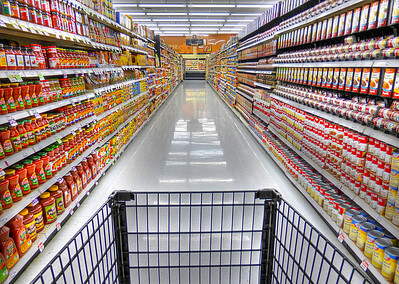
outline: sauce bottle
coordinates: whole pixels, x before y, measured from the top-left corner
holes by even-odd
[[[30,118],[32,127],[33,128],[33,132],[35,136],[36,143],[38,143],[42,140],[41,137],[41,132],[39,127],[37,123],[37,121],[35,117],[31,117],[33,118]]]
[[[7,268],[10,269],[18,262],[19,258],[18,251],[15,244],[13,239],[9,236],[10,232],[10,231],[9,227],[5,226],[4,226],[0,228],[0,250],[4,257],[6,265]]]
[[[2,206],[3,209],[7,209],[11,207],[13,204],[13,203],[10,191],[9,190],[9,180],[4,178],[6,177],[4,176],[2,177],[0,177],[0,198]]]
[[[9,85],[11,85],[13,89],[13,96],[17,111],[24,110],[25,108],[24,100],[23,99],[21,93],[21,87],[17,85],[19,84],[17,83],[13,83]]]
[[[39,105],[44,105],[46,102],[45,98],[42,91],[42,86],[39,81],[38,83],[36,80],[35,85],[35,92],[37,96],[39,99]]]
[[[39,154],[40,158],[43,162],[43,168],[45,173],[46,179],[50,179],[52,176],[52,169],[50,163],[50,158],[47,153],[48,152],[40,152]]]
[[[8,113],[8,109],[4,93],[4,89],[2,88],[0,88],[0,114],[3,115]]]
[[[23,196],[24,195],[26,195],[30,193],[31,191],[30,185],[27,173],[28,173],[26,168],[21,164],[16,164],[14,167],[14,168],[16,172],[15,172],[19,177],[19,181]]]
[[[31,159],[27,159],[23,161],[24,167],[26,170],[27,168],[27,175],[30,185],[31,190],[32,190],[38,187],[39,185],[38,179],[36,173],[36,167],[32,160]]]
[[[7,225],[10,229],[11,235],[14,240],[16,246],[18,251],[19,256],[21,257],[28,251],[32,244],[32,241],[23,222],[24,221],[24,217],[19,214],[18,214],[10,220],[7,224]]]
[[[1,144],[0,142],[0,160],[4,158],[5,157],[5,153],[2,145]]]
[[[6,174],[6,178],[9,182],[9,191],[11,195],[13,202],[13,203],[17,202],[21,200],[23,196],[21,188],[19,182],[19,174],[18,176],[15,172],[15,169],[9,169],[5,170]]]
[[[88,182],[87,178],[86,173],[84,170],[82,165],[80,164],[76,165],[77,171],[82,181],[83,188],[85,188],[87,186]]]
[[[57,214],[57,216],[59,216],[64,213],[65,209],[64,204],[63,192],[61,191],[57,185],[54,185],[50,187],[48,191],[49,191],[50,195],[55,199]]]
[[[13,51],[11,46],[5,46],[5,52],[7,64],[7,70],[16,70],[16,57]]]
[[[24,102],[25,108],[28,109],[32,108],[32,105],[33,103],[29,95],[29,85],[28,87],[27,83],[20,83],[21,89],[21,95]]]
[[[32,204],[34,203],[30,203],[27,207],[28,211],[33,215],[35,221],[36,227],[36,233],[37,233],[41,232],[44,228],[43,213],[42,207],[39,202],[35,205]]]
[[[43,209],[44,223],[45,225],[53,223],[57,218],[57,211],[55,203],[55,199],[51,196],[49,192],[44,192],[44,193],[40,195],[40,205],[41,205]]]
[[[84,171],[86,174],[87,179],[87,183],[90,183],[92,179],[92,172],[88,165],[88,162],[86,158],[84,158],[81,163]]]
[[[51,132],[51,131],[48,119],[47,118],[47,114],[43,114],[41,115],[42,117],[42,122],[44,129],[46,137],[50,137],[52,133]]]
[[[30,70],[31,68],[31,63],[30,54],[28,52],[28,48],[26,47],[22,47],[22,53],[24,61],[24,66],[25,70]]]
[[[20,136],[22,149],[27,148],[29,146],[28,135],[24,126],[24,121],[22,120],[23,121],[18,121],[17,130]]]
[[[45,129],[44,128],[43,122],[41,116],[40,118],[36,118],[36,123],[38,127],[38,131],[40,136],[40,139],[43,140],[47,138],[47,134]]]
[[[6,70],[7,68],[7,62],[5,50],[3,44],[0,44],[0,70]]]
[[[8,277],[9,273],[7,268],[5,259],[2,253],[0,251],[0,283],[3,283]]]
[[[78,188],[76,183],[73,178],[71,174],[68,174],[64,176],[65,181],[71,193],[71,197],[72,201],[76,199],[79,193],[78,192]]]
[[[59,190],[61,190],[63,194],[64,206],[64,208],[67,208],[72,202],[72,197],[71,192],[67,185],[65,180],[63,178],[59,178],[57,182],[57,187],[58,185]]]
[[[89,168],[90,168],[92,173],[93,179],[97,174],[97,170],[96,166],[94,162],[94,160],[92,156],[88,156],[87,159]]]
[[[73,167],[70,173],[71,173],[72,176],[77,186],[77,191],[79,195],[80,191],[81,193],[83,189],[84,188],[82,178],[80,176],[76,167]]]
[[[13,127],[9,127],[10,135],[10,140],[13,146],[14,150],[14,152],[18,152],[22,150],[22,145],[19,133],[16,128],[16,126],[11,126]]]
[[[14,49],[14,53],[16,57],[16,70],[23,70],[25,66],[24,63],[24,58],[20,47],[15,47]]]
[[[40,158],[40,157],[35,155],[35,156],[32,157],[33,163],[35,166],[35,170],[39,185],[40,184],[42,184],[46,182],[46,176],[43,167],[43,162]]]
[[[16,104],[13,95],[13,89],[9,87],[5,88],[4,89],[4,97],[7,107],[8,114],[16,111]]]
[[[11,134],[10,130],[9,130],[5,127],[0,127],[0,140],[6,156],[8,156],[14,154],[14,150],[13,145],[12,145],[10,136]]]
[[[36,228],[36,224],[32,213],[29,212],[28,209],[25,208],[19,213],[22,217],[23,215],[23,224],[24,224],[28,234],[29,234],[30,237],[32,242],[34,242],[37,238]]]
[[[28,142],[30,146],[36,144],[36,139],[35,135],[34,130],[31,124],[31,120],[29,119],[25,120],[24,121],[24,126],[27,133],[28,138]]]
[[[37,107],[39,104],[38,98],[36,94],[36,87],[34,83],[33,82],[29,82],[31,83],[28,83],[29,89],[29,95],[32,101],[32,105],[33,107]]]

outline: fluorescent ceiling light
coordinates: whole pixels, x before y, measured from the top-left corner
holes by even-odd
[[[194,21],[201,22],[208,22],[206,21],[213,22],[223,22],[226,20],[222,19],[197,19],[193,18],[189,20],[192,22]]]
[[[258,16],[262,15],[262,13],[232,13],[231,16]]]
[[[162,31],[177,31],[175,30],[184,31],[188,31],[188,27],[178,27],[174,28],[168,27],[161,27]]]
[[[156,7],[167,8],[175,8],[186,7],[186,5],[184,4],[170,4],[164,3],[162,4],[139,4],[139,7],[148,8]]]
[[[229,13],[219,13],[203,12],[197,12],[199,13],[194,12],[193,13],[189,13],[189,15],[196,16],[228,16],[231,14]]]
[[[160,32],[165,33],[176,33],[176,31],[181,32],[189,32],[189,31],[188,29],[178,30],[180,29],[174,30],[170,29],[168,30],[163,30]]]
[[[168,12],[153,12],[155,13],[150,12],[152,13],[147,13],[147,15],[154,16],[176,16],[187,15],[187,13],[183,12],[172,13]]]
[[[207,24],[203,23],[205,24],[191,24],[192,27],[208,27],[206,26],[213,27],[220,27],[224,25],[222,23],[216,24]]]
[[[248,25],[246,24],[235,24],[225,23],[224,26],[229,26],[236,27],[240,26],[238,27],[245,27]]]
[[[193,27],[192,26],[191,31],[214,31],[219,29],[217,28],[201,28]]]
[[[158,34],[161,36],[184,36],[184,34]]]
[[[183,26],[190,26],[190,24],[186,24],[178,23],[176,24],[158,24],[158,26],[163,27],[168,27]]]
[[[256,4],[237,4],[236,7],[239,8],[252,8],[256,9],[263,8],[270,8],[274,5],[266,4],[262,5]]]
[[[186,19],[171,19],[163,18],[161,19],[151,19],[155,22],[176,22],[180,21],[187,22],[190,20]]]
[[[125,3],[117,3],[113,4],[114,9],[115,8],[122,7],[137,7],[137,4]]]
[[[143,12],[124,12],[124,14],[129,15],[145,15],[145,13]]]
[[[232,22],[251,22],[254,20],[252,19],[228,19],[225,21]]]
[[[134,23],[147,22],[151,22],[151,19],[140,18],[136,18],[132,21],[134,21]]]
[[[198,8],[233,8],[236,6],[233,4],[190,4],[189,7]]]

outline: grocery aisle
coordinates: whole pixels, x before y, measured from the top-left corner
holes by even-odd
[[[341,245],[311,207],[264,151],[238,119],[205,81],[186,81],[179,86],[175,92],[141,132],[133,141],[113,167],[111,167],[91,194],[62,229],[62,234],[57,234],[43,252],[26,271],[20,280],[24,283],[28,283],[34,273],[40,271],[47,261],[51,259],[56,251],[62,247],[98,208],[102,205],[113,190],[152,191],[187,191],[206,190],[210,191],[270,188],[277,188],[286,200],[290,203],[321,231],[327,235],[337,245]]]

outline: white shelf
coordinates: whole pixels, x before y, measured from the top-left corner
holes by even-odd
[[[285,138],[281,136],[275,128],[271,125],[269,125],[269,130],[273,133],[282,141],[308,163],[322,175],[326,178],[345,194],[349,198],[352,200],[360,207],[364,210],[373,218],[378,222],[386,229],[397,238],[399,238],[399,228],[394,225],[388,220],[379,214],[373,209],[357,195],[351,191],[344,185],[333,176],[329,173],[323,169],[314,161],[305,155],[301,151],[297,149],[289,142]]]
[[[127,66],[123,66],[121,67],[125,70],[128,69],[126,70],[133,69],[142,69],[151,68],[155,68],[155,66],[147,66],[131,65],[125,65]]]
[[[271,123],[270,122],[270,118],[262,112],[259,110],[255,108],[253,108],[253,113],[264,122],[267,124]]]
[[[379,60],[369,60],[347,61],[342,61],[322,62],[300,63],[277,63],[273,64],[273,67],[283,67],[302,68],[333,67],[345,67],[349,68],[354,67],[371,67],[369,68],[376,67],[390,67],[392,68],[399,67],[399,59],[390,59],[384,60],[383,58]]]
[[[260,44],[266,42],[270,40],[270,41],[275,39],[277,37],[274,35],[272,36],[270,36],[254,42],[249,44],[246,44],[237,48],[237,52],[241,51]]]
[[[147,38],[148,41],[154,44],[155,44],[155,41],[151,40],[153,39]]]
[[[255,86],[261,87],[265,89],[271,89],[274,88],[270,85],[265,84],[261,83],[255,81]]]
[[[146,54],[147,56],[148,52],[140,49],[139,49],[124,45],[121,45],[122,49],[128,50],[134,52],[144,54]]]
[[[363,125],[359,123],[354,122],[325,112],[296,102],[273,94],[270,96],[275,99],[291,105],[295,107],[299,108],[311,114],[325,119],[329,121],[340,125],[368,136],[373,137],[377,137],[381,141],[396,147],[399,147],[399,139],[393,135],[385,133],[379,130],[374,129],[368,126]]]
[[[262,74],[269,75],[273,74],[273,71],[263,70],[249,70],[241,69],[237,69],[237,72],[243,73],[258,74]],[[253,68],[256,69],[256,67]]]
[[[341,11],[349,9],[355,6],[364,2],[364,0],[352,0],[333,8],[313,17],[306,20],[283,29],[276,32],[275,35],[279,35],[300,28],[311,24],[319,20],[332,16],[337,13],[341,12]]]

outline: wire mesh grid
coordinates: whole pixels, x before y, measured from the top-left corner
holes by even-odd
[[[359,267],[355,266],[326,238],[287,203],[282,200],[277,210],[275,242],[274,251],[273,283],[372,283],[366,275]]]
[[[114,229],[111,214],[111,208],[106,204],[96,212],[96,213],[68,243],[50,263],[41,272],[32,283],[69,283],[119,283],[118,278],[116,249]]]
[[[264,221],[265,200],[255,198],[255,192],[203,192],[199,193],[160,193],[136,194],[134,202],[128,202],[126,207],[127,219],[127,228],[129,248],[130,278],[131,283],[260,283],[261,276],[262,240]]]

